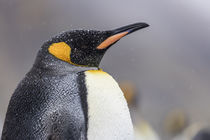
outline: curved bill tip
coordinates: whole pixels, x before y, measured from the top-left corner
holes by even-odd
[[[113,34],[119,34],[117,33],[127,32],[127,34],[129,34],[138,30],[145,28],[149,26],[149,24],[145,23],[141,22],[143,23],[137,23],[125,26],[118,28],[114,30],[113,29]]]

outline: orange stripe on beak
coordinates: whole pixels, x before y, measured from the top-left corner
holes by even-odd
[[[127,32],[121,32],[123,33],[119,33],[112,36],[108,38],[100,44],[97,48],[98,49],[104,49],[111,45],[112,44],[120,39],[127,34],[129,33]]]

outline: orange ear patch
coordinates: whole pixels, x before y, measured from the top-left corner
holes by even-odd
[[[64,42],[59,42],[57,43],[53,43],[48,49],[49,53],[56,57],[57,58],[61,60],[69,63],[73,65],[78,66],[85,67],[85,65],[82,65],[76,64],[71,61],[71,56],[70,58],[71,52],[71,47],[67,44]]]
[[[53,43],[48,49],[49,52],[56,57],[61,60],[65,61],[69,63],[71,63],[70,57],[71,49],[69,45],[68,45],[64,42],[61,42],[57,43]]]
[[[121,32],[123,33],[119,33],[112,36],[108,38],[100,44],[97,48],[98,49],[103,49],[107,48],[107,47],[120,39],[127,34],[129,33],[127,32]]]

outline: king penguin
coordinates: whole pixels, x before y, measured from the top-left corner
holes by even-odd
[[[26,74],[25,78],[21,81],[12,96],[10,100],[6,116],[2,133],[2,140],[133,140],[133,128],[128,107],[125,99],[116,81],[110,75],[99,68],[99,64],[107,49],[123,37],[137,30],[147,27],[147,23],[137,23],[112,30],[105,31],[85,30],[73,30],[62,33],[45,42],[39,51],[34,64],[30,71]]]

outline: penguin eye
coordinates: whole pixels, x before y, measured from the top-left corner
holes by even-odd
[[[81,48],[83,49],[87,49],[89,47],[86,45],[82,45]]]

